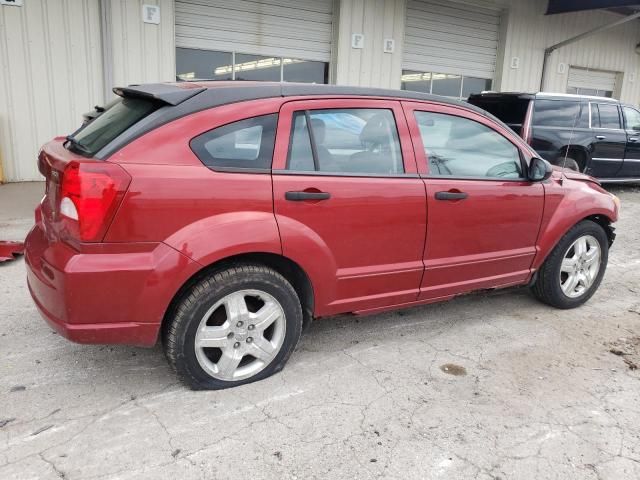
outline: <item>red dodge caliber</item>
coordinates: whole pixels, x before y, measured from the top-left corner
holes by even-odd
[[[195,389],[219,389],[259,380],[282,369],[306,326],[314,318],[349,312],[364,314],[440,301],[476,290],[528,284],[539,300],[559,308],[579,307],[593,295],[604,275],[619,207],[617,198],[603,190],[592,177],[553,169],[505,125],[482,110],[465,103],[420,93],[318,85],[236,82],[135,85],[114,90],[120,99],[88,115],[84,125],[66,138],[56,138],[42,148],[38,167],[46,179],[46,193],[36,211],[36,224],[25,241],[29,289],[44,319],[63,336],[80,343],[119,343],[152,346],[160,337],[170,364],[185,383]]]

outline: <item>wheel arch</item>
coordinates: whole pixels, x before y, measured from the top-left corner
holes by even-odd
[[[558,165],[562,166],[562,160],[565,156],[575,159],[579,166],[581,172],[584,172],[586,168],[590,162],[590,156],[587,148],[581,145],[572,144],[563,146],[559,151],[558,160]]]
[[[315,306],[315,297],[312,283],[307,273],[294,261],[282,255],[268,252],[253,252],[238,254],[223,258],[203,267],[186,280],[173,296],[167,307],[163,316],[161,327],[161,333],[163,338],[170,318],[179,302],[195,284],[205,277],[234,265],[241,264],[259,264],[274,269],[289,281],[299,297],[303,312],[303,331],[308,327],[313,319],[313,314]]]
[[[614,228],[612,225],[613,221],[610,217],[603,213],[594,213],[579,218],[575,221],[566,224],[559,234],[554,235],[554,237],[552,241],[548,238],[542,241],[539,247],[540,254],[535,257],[532,267],[537,271],[546,260],[556,246],[567,233],[576,225],[583,221],[588,220],[597,224],[603,228],[608,239],[609,246],[611,246],[615,237]],[[535,278],[535,273],[532,279],[532,282]]]

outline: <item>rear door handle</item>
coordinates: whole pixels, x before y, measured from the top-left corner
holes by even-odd
[[[438,200],[459,200],[466,199],[469,195],[465,192],[443,191],[439,192],[436,192],[435,197]]]
[[[634,143],[639,141],[639,138],[637,137],[630,137],[629,136],[628,141]]]
[[[291,201],[319,200],[326,200],[330,198],[330,193],[326,192],[318,192],[296,191],[289,191],[285,193],[285,199]]]
[[[604,135],[597,135],[594,137],[598,140],[605,140],[606,138],[606,136]]]

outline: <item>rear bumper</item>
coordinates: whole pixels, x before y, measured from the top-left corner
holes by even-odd
[[[162,243],[100,244],[88,246],[86,251],[80,252],[61,242],[49,241],[41,227],[37,224],[29,233],[25,242],[25,256],[29,290],[40,313],[50,326],[63,336],[74,342],[96,344],[125,344],[147,346],[155,344],[164,314],[171,300],[180,287],[200,266],[172,248]]]

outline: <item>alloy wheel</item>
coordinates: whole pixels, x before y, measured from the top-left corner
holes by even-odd
[[[597,277],[600,269],[601,251],[600,245],[595,237],[588,235],[584,235],[575,240],[567,250],[563,258],[560,270],[560,283],[563,293],[570,298],[578,298],[590,289]]]

